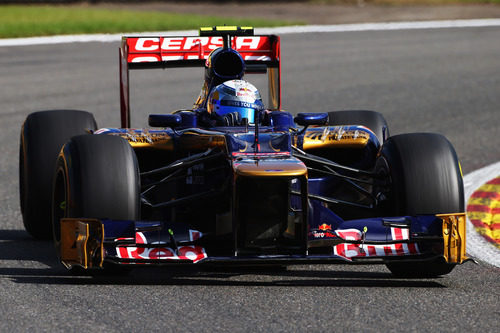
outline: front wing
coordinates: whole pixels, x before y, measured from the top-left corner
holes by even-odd
[[[70,218],[61,219],[61,261],[68,268],[79,266],[85,268],[102,268],[105,262],[128,265],[141,264],[161,265],[166,264],[193,264],[216,263],[247,265],[258,264],[353,263],[385,263],[394,261],[432,260],[441,256],[449,263],[462,263],[467,259],[465,252],[465,213],[409,217],[379,218],[345,221],[338,229],[332,229],[330,225],[325,223],[309,227],[306,252],[302,254],[246,255],[211,255],[208,244],[211,237],[180,223],[140,221],[125,221]],[[315,249],[330,249],[326,254]]]

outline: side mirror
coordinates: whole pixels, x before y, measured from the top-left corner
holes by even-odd
[[[149,126],[154,127],[166,127],[175,128],[181,125],[182,123],[182,119],[181,115],[177,114],[150,114],[148,120],[148,122]]]
[[[295,123],[296,123],[301,126],[320,125],[327,125],[328,121],[328,113],[298,113],[296,117],[294,119]]]

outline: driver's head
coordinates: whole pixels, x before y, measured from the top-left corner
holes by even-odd
[[[255,111],[259,112],[264,109],[264,106],[259,92],[255,86],[244,80],[229,80],[215,87],[210,94],[207,103],[207,111],[210,113],[214,113],[222,117],[230,113],[238,113],[241,118],[247,118],[250,124],[254,123],[254,115]]]

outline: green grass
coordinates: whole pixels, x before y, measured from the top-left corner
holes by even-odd
[[[74,34],[110,33],[196,29],[201,26],[228,25],[263,27],[281,26],[302,23],[298,22],[254,19],[225,18],[196,15],[177,14],[171,13],[100,9],[96,9],[80,7],[50,6],[26,6],[2,5],[0,9],[0,38],[4,38]]]

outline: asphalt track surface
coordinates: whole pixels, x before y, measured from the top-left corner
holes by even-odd
[[[18,155],[19,131],[25,116],[36,110],[69,108],[93,111],[101,127],[119,125],[117,43],[89,43],[12,47],[0,48],[0,227],[0,331],[7,331],[274,331],[451,331],[488,332],[497,331],[500,314],[500,269],[481,262],[477,265],[470,262],[458,267],[450,274],[438,279],[393,279],[384,266],[294,266],[287,269],[228,270],[223,268],[203,271],[153,269],[137,270],[124,277],[85,277],[68,275],[56,261],[51,243],[32,240],[23,229],[18,203]],[[500,27],[429,30],[297,34],[283,35],[282,40],[283,62],[283,107],[292,112],[316,112],[346,109],[373,109],[382,112],[388,120],[392,134],[423,131],[438,132],[447,136],[456,148],[465,174],[498,161],[500,154],[498,135],[500,108]],[[201,87],[202,70],[149,71],[131,74],[133,119],[136,126],[144,126],[148,113],[167,112],[190,105]],[[247,77],[263,89],[261,78]]]

